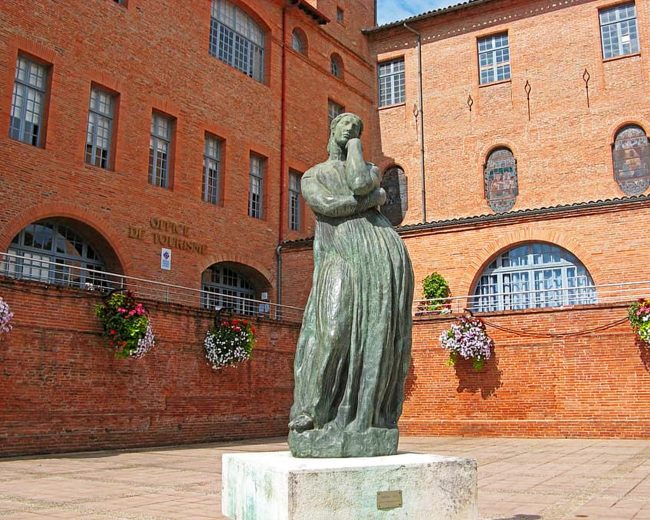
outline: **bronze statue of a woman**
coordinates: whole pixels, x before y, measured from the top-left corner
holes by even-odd
[[[405,246],[379,208],[386,200],[378,169],[364,160],[360,138],[364,125],[355,114],[345,113],[332,120],[328,147],[329,159],[307,171],[302,178],[302,195],[316,215],[313,283],[304,317],[296,354],[294,399],[289,426],[289,447],[295,457],[352,457],[390,455],[396,453],[398,442],[397,422],[401,413],[405,379],[410,362],[413,283],[412,267]]]

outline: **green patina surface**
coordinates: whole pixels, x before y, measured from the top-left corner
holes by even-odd
[[[404,244],[379,209],[386,199],[378,168],[364,160],[360,138],[363,124],[354,114],[341,114],[332,123],[328,150],[330,159],[307,170],[302,179],[302,194],[316,215],[317,224],[314,242],[314,271],[312,289],[306,309],[296,354],[294,403],[291,412],[289,443],[292,454],[298,457],[355,457],[389,455],[396,453],[398,441],[397,422],[402,410],[404,382],[410,362],[413,282],[412,267]]]

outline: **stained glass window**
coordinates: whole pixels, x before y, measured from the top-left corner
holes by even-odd
[[[616,135],[613,150],[614,176],[616,181],[626,195],[638,195],[644,193],[650,185],[650,147],[646,133],[641,127],[634,125],[628,125],[620,130]]]
[[[511,151],[506,148],[499,148],[491,152],[484,167],[484,180],[485,196],[491,208],[497,213],[509,211],[514,206],[518,192],[517,168],[516,161]]]
[[[555,245],[542,243],[533,243],[518,246],[497,256],[481,274],[473,296],[470,300],[470,309],[481,312],[547,307],[555,307],[597,303],[597,296],[591,277],[582,263],[571,253]]]

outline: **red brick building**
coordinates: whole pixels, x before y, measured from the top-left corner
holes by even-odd
[[[14,330],[0,342],[0,436],[5,454],[189,442],[284,433],[291,399],[291,358],[297,334],[296,320],[310,290],[312,216],[299,197],[299,174],[325,157],[329,118],[344,109],[365,119],[365,154],[383,169],[391,205],[384,210],[399,228],[413,259],[417,286],[434,270],[450,282],[454,312],[468,307],[483,317],[495,342],[494,355],[481,374],[463,365],[448,369],[437,338],[454,316],[420,315],[414,325],[414,359],[401,426],[405,433],[428,434],[642,437],[650,436],[650,350],[638,343],[624,319],[628,301],[650,292],[644,220],[650,214],[649,69],[650,8],[645,1],[571,0],[475,0],[375,28],[375,0],[75,0],[63,9],[55,2],[5,0],[0,8],[0,248],[0,293],[15,311]],[[150,301],[158,347],[137,363],[115,361],[101,346],[100,328],[91,311],[99,296],[87,290],[125,284]],[[204,362],[201,340],[216,305],[260,316],[256,357],[244,368],[215,373]],[[271,321],[260,300],[271,300]]]

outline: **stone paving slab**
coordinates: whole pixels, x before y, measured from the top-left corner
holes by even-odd
[[[273,439],[138,450],[125,450],[5,459],[0,459],[0,518],[10,520],[78,519],[89,520],[213,520],[225,518],[220,514],[221,454],[233,452],[287,451],[287,446],[283,439]],[[479,464],[479,510],[483,520],[650,520],[650,441],[427,437],[403,437],[399,450],[476,458]]]

